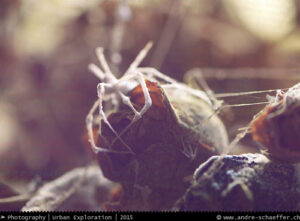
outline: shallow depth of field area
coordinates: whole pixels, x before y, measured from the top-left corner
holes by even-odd
[[[300,188],[298,164],[300,147],[300,86],[296,84],[300,81],[300,3],[295,0],[150,0],[13,0],[0,0],[0,210],[31,211],[37,210],[56,211],[62,210],[81,211],[155,210],[192,211],[240,210],[245,211],[300,210]],[[146,45],[147,54],[138,66],[132,69],[132,78],[121,81],[124,87],[113,85],[110,71],[116,79],[120,79]],[[102,106],[96,105],[89,131],[87,115],[95,102],[102,98],[104,116],[99,110]],[[99,54],[104,56],[109,67],[109,73],[98,59]],[[91,70],[91,62],[104,72],[105,78],[96,71]],[[92,144],[110,151],[96,153]],[[142,112],[145,104],[150,100],[152,104],[139,116],[135,111]],[[99,83],[107,84],[102,95]],[[122,98],[123,94],[130,100],[129,104]],[[99,46],[103,49],[103,54],[96,50]],[[167,78],[157,76],[157,71]]]

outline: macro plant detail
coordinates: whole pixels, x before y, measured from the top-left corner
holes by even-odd
[[[160,87],[166,90],[180,90],[188,93],[205,101],[210,105],[212,105],[212,103],[208,96],[202,91],[191,88],[184,84],[180,83],[155,69],[150,67],[138,67],[152,46],[152,42],[149,42],[141,51],[125,73],[120,79],[117,79],[111,71],[105,58],[103,52],[103,48],[97,48],[96,51],[97,56],[104,70],[102,70],[94,64],[90,64],[89,67],[93,74],[99,78],[101,82],[97,85],[97,92],[98,98],[96,102],[95,102],[86,118],[86,125],[89,137],[89,141],[95,153],[101,151],[105,152],[110,151],[114,152],[114,150],[106,149],[95,145],[93,129],[93,115],[97,108],[99,109],[99,114],[100,118],[98,120],[103,120],[104,122],[116,136],[116,139],[112,142],[114,143],[117,139],[121,141],[127,149],[124,153],[130,152],[129,153],[134,154],[131,148],[125,143],[121,137],[131,125],[141,118],[152,105],[152,99],[147,85],[147,81],[159,83]],[[129,107],[134,114],[132,121],[123,130],[119,135],[109,122],[105,113],[103,105],[104,101],[111,102],[112,110],[117,110],[121,102]],[[144,98],[144,105],[140,111],[136,110],[128,94],[138,85],[141,87]],[[101,131],[101,126],[98,130]]]
[[[146,51],[150,48],[148,43],[145,48],[141,51],[126,73],[119,80],[122,84],[134,85],[130,91],[126,91],[126,95],[119,91],[120,83],[113,92],[120,95],[118,106],[114,111],[107,111],[110,113],[107,118],[100,103],[105,94],[98,93],[99,97],[88,116],[91,120],[92,112],[100,105],[99,135],[98,143],[101,148],[96,151],[99,164],[105,176],[113,181],[121,183],[123,188],[123,194],[118,209],[151,210],[161,208],[169,208],[175,199],[182,195],[188,184],[184,178],[191,176],[195,168],[209,157],[222,151],[226,146],[228,142],[227,134],[224,125],[215,113],[212,103],[214,102],[202,91],[194,89],[167,76],[152,68],[138,68],[135,64],[140,63],[142,57],[146,56]],[[91,121],[87,121],[87,127],[90,135],[94,133]],[[90,66],[94,73],[100,73],[96,66]],[[131,151],[127,154],[121,151],[126,147]],[[122,97],[127,96],[125,102]],[[91,135],[89,139],[95,139]],[[140,81],[135,80],[138,76]],[[125,77],[131,75],[129,79]],[[115,100],[106,100],[110,102]]]
[[[259,0],[194,1],[178,0],[151,1],[147,0],[58,0],[35,1],[31,0],[2,0],[0,4],[0,77],[0,211],[241,211],[299,211],[300,199],[300,148],[300,76],[299,19],[300,5],[294,0],[263,1]]]

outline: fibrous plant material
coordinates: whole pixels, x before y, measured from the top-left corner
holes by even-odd
[[[112,199],[111,193],[114,191],[114,188],[118,188],[118,184],[112,182],[103,177],[102,173],[98,166],[93,165],[83,168],[77,168],[70,171],[55,180],[45,184],[35,194],[26,204],[22,209],[22,211],[64,211],[68,210],[73,211],[84,211],[104,210],[105,204]]]
[[[245,154],[236,156],[235,155],[217,156],[213,157],[204,163],[195,171],[193,184],[188,189],[184,195],[174,206],[174,210],[181,211],[294,211],[299,210],[300,195],[299,184],[299,168],[293,164],[285,163],[280,163],[276,161],[271,161],[262,154]],[[220,160],[218,169],[211,170],[211,165]]]
[[[300,83],[292,87],[286,92],[279,90],[275,98],[271,98],[275,100],[270,104],[255,118],[251,124],[253,139],[259,142],[265,147],[264,152],[268,154],[268,156],[274,159],[285,161],[291,161],[295,162],[300,160],[300,156],[300,90]]]
[[[108,81],[114,79],[113,75],[105,64],[103,54],[99,56],[106,72],[101,72],[94,65],[89,67],[104,81],[100,83],[99,99],[94,106],[88,116],[87,124],[93,149],[96,150],[98,161],[103,171],[104,176],[114,181],[121,183],[123,188],[123,195],[118,210],[159,210],[170,209],[174,202],[182,195],[189,184],[189,178],[199,164],[215,154],[221,153],[228,144],[227,134],[223,123],[216,115],[209,98],[202,91],[191,88],[163,74],[152,68],[141,68],[137,66],[150,48],[146,46],[137,57],[124,76],[116,81]],[[93,112],[100,103],[100,116],[101,122],[99,122],[100,133],[96,143],[94,139],[96,128],[92,131],[93,120]],[[103,98],[111,95],[117,96],[110,102],[115,102],[117,107],[110,111],[110,115],[104,112],[102,104]],[[101,93],[101,87],[107,87],[111,93]],[[123,85],[128,87],[119,87]]]

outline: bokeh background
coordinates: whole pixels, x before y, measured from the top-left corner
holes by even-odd
[[[200,68],[205,76],[210,87],[217,93],[249,91],[290,87],[297,82],[299,72],[300,45],[299,12],[300,2],[291,0],[160,0],[131,0],[125,1],[101,0],[0,0],[0,181],[20,189],[25,188],[27,183],[38,177],[45,181],[54,179],[74,167],[85,165],[92,159],[86,140],[85,129],[85,116],[96,98],[96,87],[98,80],[88,71],[87,66],[90,62],[97,62],[94,49],[98,46],[104,47],[107,58],[116,76],[121,76],[139,51],[151,39],[155,45],[142,65],[154,67],[180,81],[184,80],[185,73],[193,68]],[[227,109],[221,115],[225,122],[231,139],[237,133],[237,129],[246,125],[263,106],[246,107]],[[266,94],[259,96],[245,96],[227,100],[227,104],[247,103],[265,101]],[[257,151],[257,146],[248,135],[236,152]]]

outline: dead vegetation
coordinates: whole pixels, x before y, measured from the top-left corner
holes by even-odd
[[[293,0],[279,1],[273,5],[241,3],[235,0],[221,1],[138,1],[75,1],[11,1],[5,0],[0,3],[1,18],[0,49],[1,76],[0,81],[0,176],[4,191],[0,196],[1,210],[74,210],[80,209],[93,210],[159,210],[172,209],[176,199],[189,196],[194,187],[188,189],[195,169],[213,155],[222,155],[203,178],[208,183],[226,168],[223,164],[229,155],[261,151],[261,145],[270,148],[271,165],[284,155],[286,161],[297,162],[298,134],[298,101],[290,102],[291,95],[298,99],[299,90],[292,86],[300,80],[298,63],[300,52],[298,46],[299,30],[298,19],[299,4]],[[86,166],[97,160],[105,177],[100,176],[95,166]],[[90,63],[95,63],[98,56],[101,67],[90,64],[89,68],[98,78],[93,77],[87,68]],[[38,183],[35,188],[28,188],[36,180],[42,180],[43,184]],[[251,209],[261,209],[255,202]],[[256,13],[264,9],[263,18]],[[116,185],[113,181],[122,184],[123,189]],[[154,43],[151,52],[150,47],[149,40]],[[85,200],[78,205],[78,198]],[[103,187],[101,194],[95,193]],[[187,202],[185,197],[180,202]],[[251,129],[254,135],[252,140]]]

